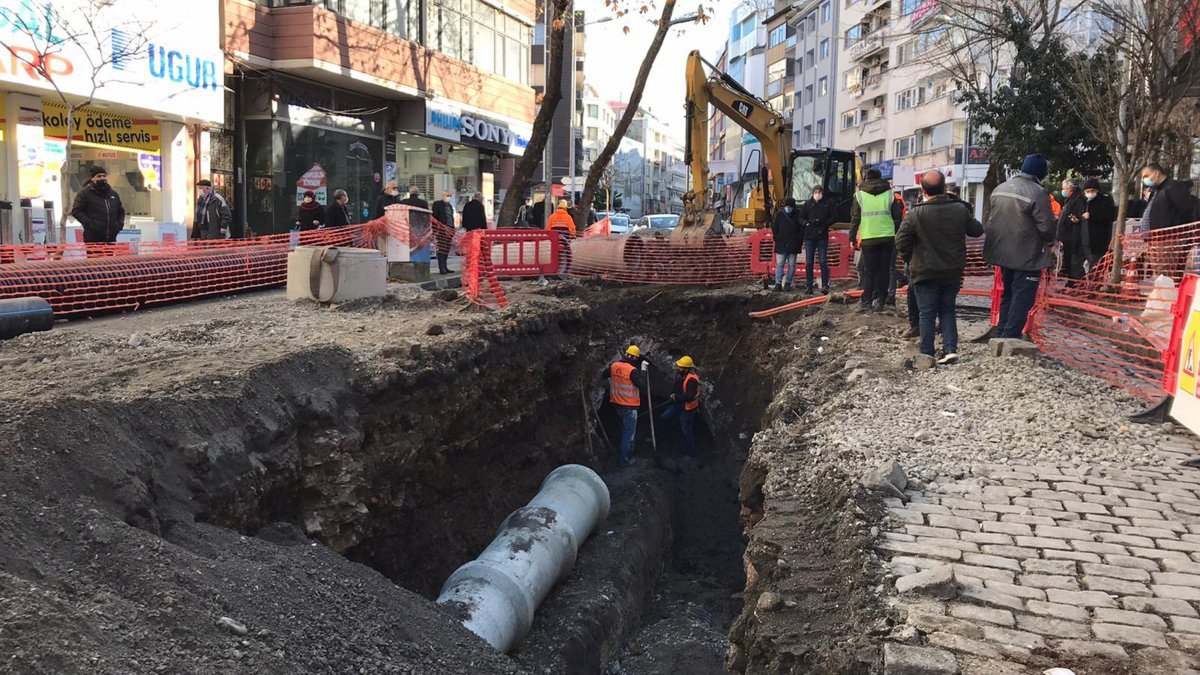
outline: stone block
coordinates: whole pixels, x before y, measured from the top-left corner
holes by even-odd
[[[1109,564],[1115,566],[1127,567],[1144,570],[1148,572],[1154,572],[1160,569],[1159,563],[1153,560],[1134,556],[1120,555],[1105,555],[1104,560]]]
[[[1102,562],[1100,555],[1094,553],[1077,551],[1063,551],[1052,549],[1045,549],[1044,554],[1047,559],[1070,560],[1074,561],[1098,563]]]
[[[1091,632],[1086,624],[1041,616],[1022,614],[1017,616],[1017,627],[1022,630],[1046,636],[1075,639],[1085,639],[1091,637]]]
[[[1030,525],[1021,523],[1005,522],[1002,515],[1002,522],[982,522],[982,532],[999,533],[1012,536],[1032,536],[1032,529]]]
[[[991,357],[1000,357],[1004,356],[1004,349],[1006,344],[1013,339],[1011,338],[993,338],[988,341],[988,352]]]
[[[980,551],[985,554],[1011,558],[1026,559],[1035,559],[1040,557],[1038,550],[1024,547],[993,545],[989,545],[985,544],[980,546]]]
[[[1174,531],[1158,527],[1153,527],[1129,525],[1118,525],[1117,530],[1119,533],[1133,535],[1151,539],[1166,538],[1173,538],[1178,535]]]
[[[1098,591],[1075,591],[1055,589],[1047,589],[1047,598],[1051,602],[1082,607],[1116,607],[1114,600],[1106,593]]]
[[[1117,544],[1125,546],[1144,547],[1153,547],[1155,543],[1151,539],[1143,537],[1125,534],[1120,534],[1105,532],[1100,532],[1095,535],[1097,540],[1104,543]]]
[[[1039,352],[1038,347],[1034,343],[1019,339],[1009,339],[1001,345],[1001,357],[1013,357],[1036,358]]]
[[[1047,538],[1034,536],[1032,537],[1018,536],[1015,540],[1016,545],[1021,547],[1064,550],[1072,550],[1071,545],[1068,540]]]
[[[1039,525],[1035,529],[1035,534],[1040,537],[1056,538],[1070,540],[1093,541],[1095,537],[1093,533],[1083,530],[1077,528]]]
[[[957,539],[959,535],[958,531],[952,529],[926,526],[922,525],[908,524],[905,528],[906,533],[914,536],[942,538]]]
[[[1161,632],[1150,629],[1119,624],[1101,623],[1095,623],[1092,627],[1096,637],[1100,640],[1151,647],[1168,647],[1165,638]]]
[[[1139,612],[1148,612],[1164,616],[1181,616],[1193,618],[1200,618],[1195,608],[1185,600],[1173,598],[1126,597],[1121,600],[1122,607],[1127,610]]]
[[[1145,584],[1103,576],[1089,576],[1083,577],[1083,587],[1089,590],[1100,591],[1119,596],[1142,596],[1147,597],[1151,595],[1150,590]]]
[[[1172,631],[1196,634],[1200,634],[1200,619],[1190,617],[1172,616],[1169,619]]]
[[[1163,560],[1162,567],[1165,571],[1179,573],[1194,575],[1200,575],[1200,563],[1174,560]]]
[[[926,354],[918,354],[914,357],[913,364],[916,370],[930,370],[934,368],[936,364],[934,357]]]
[[[1104,543],[1093,541],[1084,541],[1072,540],[1071,544],[1074,549],[1078,551],[1098,554],[1124,555],[1129,552],[1125,547],[1118,544],[1110,543]]]
[[[941,566],[929,569],[910,575],[898,578],[896,582],[897,591],[902,594],[909,593],[919,595],[924,595],[940,599],[951,599],[957,595],[957,585],[954,578],[954,571],[952,565],[941,565]]]
[[[907,616],[907,623],[925,633],[942,632],[948,632],[976,639],[983,637],[983,632],[980,626],[970,622],[929,612],[910,610]]]
[[[1168,628],[1164,619],[1156,614],[1109,608],[1095,608],[1095,620],[1099,622],[1124,624],[1146,628],[1163,632]],[[1192,619],[1182,618],[1187,621]]]
[[[888,642],[884,646],[884,675],[956,675],[958,671],[958,664],[954,655],[943,649],[905,645]]]
[[[924,513],[919,511],[905,508],[893,508],[888,508],[888,514],[892,517],[902,522],[912,524],[924,525]]]
[[[1074,577],[1068,576],[1033,574],[1024,574],[1019,577],[1019,583],[1024,586],[1046,589],[1079,590],[1078,583]]]
[[[998,568],[1020,572],[1022,568],[1019,562],[1013,559],[994,555],[970,553],[964,553],[963,558],[963,563],[969,565]]]
[[[1000,522],[1015,523],[1029,525],[1055,525],[1055,520],[1050,517],[1027,514],[1005,513],[1000,516]],[[1028,504],[1021,505],[1026,509],[1043,508],[1042,506],[1036,506]],[[1041,500],[1036,500],[1043,503],[1055,503]],[[1028,501],[1033,498],[1021,498]],[[1030,532],[1026,534],[1032,534],[1032,530]]]
[[[980,530],[980,522],[976,520],[951,515],[933,514],[929,514],[928,519],[929,525],[934,527],[947,528],[971,532],[975,532]]]
[[[1052,643],[1052,648],[1057,652],[1065,656],[1074,657],[1081,659],[1102,658],[1117,660],[1128,660],[1128,655],[1122,647],[1110,643],[1085,640],[1060,640]]]
[[[1154,584],[1177,586],[1200,587],[1200,576],[1173,572],[1153,573]]]
[[[1047,598],[1045,591],[1041,589],[1031,588],[1001,581],[985,580],[984,584],[987,589],[997,591],[1015,597],[1030,600],[1039,600],[1043,601]]]
[[[861,481],[866,488],[885,493],[902,497],[908,481],[904,471],[898,463],[891,461],[882,464],[864,474]]]
[[[1150,589],[1155,597],[1164,598],[1171,598],[1194,602],[1200,602],[1200,588],[1153,584]]]
[[[971,621],[980,621],[1010,627],[1014,626],[1014,617],[1011,611],[1004,609],[998,609],[960,603],[955,603],[948,606],[949,616]]]
[[[1022,561],[1022,566],[1025,572],[1030,573],[1058,575],[1074,575],[1076,572],[1076,562],[1065,560],[1043,560],[1030,559]]]
[[[1014,572],[997,568],[982,567],[974,565],[956,563],[954,566],[956,578],[961,578],[966,577],[981,580],[991,580],[1011,583],[1014,579]],[[964,558],[972,554],[964,553]]]
[[[938,632],[926,636],[929,644],[956,652],[992,658],[1001,658],[1001,653],[997,648],[987,643],[951,633]]]
[[[1013,539],[1009,535],[991,532],[959,532],[959,535],[962,540],[980,544],[1007,545],[1013,545]]]
[[[1004,645],[1010,645],[1030,650],[1045,649],[1045,640],[1038,634],[996,626],[983,626],[984,639]]]
[[[1113,565],[1098,564],[1090,563],[1082,563],[1082,570],[1085,575],[1112,577],[1118,579],[1136,582],[1149,582],[1151,577],[1150,573],[1143,569]]]
[[[877,548],[898,553],[935,558],[942,558],[950,560],[960,560],[963,552],[956,548],[951,548],[929,544],[902,542],[883,541],[876,544]]]
[[[1029,600],[1026,604],[1027,610],[1032,614],[1083,623],[1089,621],[1089,614],[1086,609],[1074,606],[1033,600]]]
[[[989,607],[1019,611],[1024,610],[1024,601],[1020,598],[987,588],[965,587],[960,586],[959,595],[960,601],[973,603]]]

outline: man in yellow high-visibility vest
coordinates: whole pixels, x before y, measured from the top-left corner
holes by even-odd
[[[895,200],[889,182],[883,179],[878,168],[869,168],[864,173],[864,179],[855,195],[851,209],[850,239],[860,251],[863,262],[862,297],[859,312],[882,311],[887,296],[890,279],[889,265],[894,265],[894,244],[895,234],[903,216],[903,205]]]

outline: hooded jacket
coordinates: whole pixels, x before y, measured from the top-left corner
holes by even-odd
[[[116,191],[106,184],[102,189],[93,183],[89,183],[78,192],[73,203],[71,214],[84,230],[100,241],[115,241],[117,235],[124,227],[125,210]]]
[[[876,196],[884,194],[892,195],[892,189],[888,181],[884,179],[871,179],[862,181],[859,188],[862,192]],[[856,196],[852,199],[851,212],[851,225],[849,233],[849,237],[852,242],[856,240],[862,217],[861,207]],[[902,221],[904,208],[902,204],[894,199],[890,199],[890,212],[894,223],[894,227],[898,229]],[[877,244],[890,243],[894,241],[894,236],[874,238],[862,241],[860,245],[867,246]]]
[[[966,265],[966,236],[977,237],[983,234],[983,226],[975,218],[969,204],[945,194],[935,196],[912,207],[902,223],[896,238],[897,253],[910,265],[910,282],[914,283],[928,280],[961,278]]]
[[[801,252],[803,245],[803,225],[795,208],[790,214],[786,212],[785,207],[781,207],[776,210],[772,227],[772,236],[774,243],[775,254],[795,255]]]
[[[995,189],[991,195],[989,216],[985,225],[984,259],[990,264],[1021,271],[1034,271],[1050,267],[1055,259],[1047,249],[1055,240],[1056,221],[1051,210],[1049,194],[1035,177],[1024,173],[1018,174]]]
[[[804,240],[820,240],[827,239],[830,226],[835,221],[837,207],[835,200],[826,195],[819,201],[811,199],[804,203],[798,210],[798,221],[804,225]]]

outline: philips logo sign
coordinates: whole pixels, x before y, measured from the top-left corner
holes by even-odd
[[[431,125],[444,129],[459,132],[463,131],[463,126],[462,119],[456,114],[441,111],[431,110],[429,114],[429,121]]]

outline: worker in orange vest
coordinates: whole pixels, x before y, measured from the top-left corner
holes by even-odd
[[[547,220],[547,229],[553,231],[560,231],[565,233],[572,237],[576,235],[576,229],[573,217],[570,212],[567,200],[563,199],[557,203],[556,209]]]
[[[617,411],[622,421],[622,433],[620,449],[619,465],[623,468],[631,465],[636,432],[637,417],[641,402],[641,390],[645,388],[645,372],[650,365],[641,356],[640,348],[632,344],[626,350],[623,358],[611,364],[604,374],[609,381],[609,401]]]
[[[696,467],[694,421],[697,412],[700,406],[700,381],[693,358],[686,355],[676,361],[676,376],[670,404],[661,416],[665,426],[672,424],[677,418],[684,442],[683,456],[679,462],[688,472]]]
[[[1058,219],[1062,211],[1062,206],[1055,198],[1053,194],[1050,194],[1050,202],[1051,210],[1053,215],[1056,220]]]

